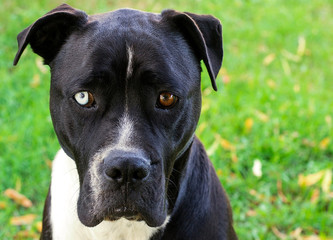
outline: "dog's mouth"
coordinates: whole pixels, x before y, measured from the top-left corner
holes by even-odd
[[[124,206],[122,207],[116,208],[109,212],[105,218],[104,216],[104,220],[109,221],[115,221],[121,219],[119,218],[124,218],[131,221],[143,221],[144,219],[141,214],[137,211],[133,209]]]

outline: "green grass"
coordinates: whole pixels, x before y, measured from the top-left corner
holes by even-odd
[[[327,194],[322,190],[321,181],[309,187],[299,187],[298,176],[333,169],[333,132],[332,128],[333,108],[333,46],[333,4],[331,0],[267,1],[252,0],[244,1],[211,0],[153,1],[88,1],[84,0],[79,2],[72,1],[68,3],[89,13],[103,12],[124,6],[157,12],[167,8],[214,15],[222,21],[225,53],[222,73],[218,78],[219,92],[212,92],[207,74],[203,73],[203,107],[198,134],[209,152],[223,184],[230,198],[234,214],[235,227],[240,239],[278,239],[276,230],[293,240],[291,233],[298,228],[302,229],[301,236],[317,235],[321,239],[333,239],[333,186]],[[41,214],[50,179],[50,170],[47,164],[59,148],[56,137],[53,131],[48,108],[49,74],[44,68],[36,66],[41,60],[28,49],[17,67],[11,67],[17,49],[16,36],[20,31],[46,12],[59,5],[62,1],[32,1],[13,0],[1,4],[0,17],[0,201],[7,206],[0,210],[0,239],[12,239],[21,230],[37,232],[35,223],[41,220]],[[2,194],[8,188],[14,188],[32,200],[34,206],[28,209],[18,206]],[[37,214],[37,218],[32,225],[18,227],[10,225],[10,217],[32,213]],[[262,177],[258,178],[252,174],[253,159],[259,159],[262,164]],[[305,50],[296,54],[302,39],[306,41]],[[246,119],[252,119],[253,127],[247,130],[245,126]],[[264,59],[271,54],[273,61],[269,64],[264,64]],[[282,197],[277,182],[281,182],[286,201]],[[310,200],[319,189],[319,195],[316,201]],[[326,145],[321,141],[326,138],[331,141]],[[224,80],[230,82],[222,84],[222,74]],[[225,144],[220,144],[222,138]]]

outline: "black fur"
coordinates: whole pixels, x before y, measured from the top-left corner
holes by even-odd
[[[94,227],[106,218],[114,219],[124,216],[127,212],[119,213],[112,210],[118,208],[133,208],[150,227],[160,226],[169,214],[170,220],[166,227],[158,231],[150,240],[204,240],[237,239],[232,224],[232,214],[228,199],[200,141],[194,135],[201,110],[200,63],[202,59],[207,68],[213,88],[217,90],[215,79],[221,66],[223,57],[222,38],[222,27],[218,19],[208,15],[199,15],[168,10],[164,11],[160,15],[125,9],[94,16],[88,16],[83,12],[64,4],[48,13],[18,35],[19,50],[13,63],[17,63],[25,47],[30,44],[34,52],[42,56],[51,69],[51,86],[50,107],[54,128],[60,143],[66,154],[75,161],[80,181],[80,192],[77,206],[79,219],[85,226]],[[139,151],[136,156],[124,150],[111,152],[96,169],[97,173],[102,176],[108,166],[120,161],[124,162],[130,160],[136,164],[148,160],[150,166],[144,166],[144,180],[126,185],[126,193],[121,189],[125,186],[119,182],[101,176],[100,182],[100,197],[97,203],[92,199],[92,189],[89,172],[93,156],[104,147],[114,144],[118,134],[115,127],[126,111],[134,123],[136,140],[132,142]],[[45,204],[41,240],[52,240],[52,224],[50,220],[50,206],[52,197],[49,192]],[[95,97],[95,104],[89,108],[80,107],[73,97],[78,91],[90,91]],[[170,92],[178,97],[178,101],[171,109],[161,109],[156,102],[162,91]],[[132,47],[134,51],[132,76],[127,76],[128,46]]]

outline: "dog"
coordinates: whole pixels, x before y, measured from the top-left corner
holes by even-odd
[[[222,28],[220,21],[213,16],[166,10],[159,14],[149,13],[131,9],[121,9],[107,13],[89,16],[84,12],[63,4],[44,15],[18,35],[18,51],[14,60],[15,66],[28,43],[36,54],[40,55],[51,70],[50,109],[53,125],[61,147],[53,162],[51,183],[44,207],[41,239],[80,240],[96,239],[101,240],[233,240],[237,238],[232,221],[232,213],[228,198],[199,139],[194,135],[201,109],[201,59],[206,66],[213,89],[217,90],[215,80],[221,66],[223,57]]]

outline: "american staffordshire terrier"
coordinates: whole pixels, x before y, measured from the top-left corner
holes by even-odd
[[[63,4],[40,18],[18,35],[18,51],[14,61],[15,66],[28,43],[35,53],[41,56],[51,70],[50,109],[53,125],[62,149],[58,153],[53,163],[51,184],[45,204],[41,239],[79,240],[210,240],[237,239],[232,223],[232,212],[226,195],[202,144],[194,135],[201,109],[201,73],[200,60],[204,62],[210,76],[212,87],[216,90],[215,79],[221,66],[223,56],[221,23],[213,16],[166,10],[159,14],[150,13],[129,9],[122,9],[102,14],[89,16],[84,12]]]

